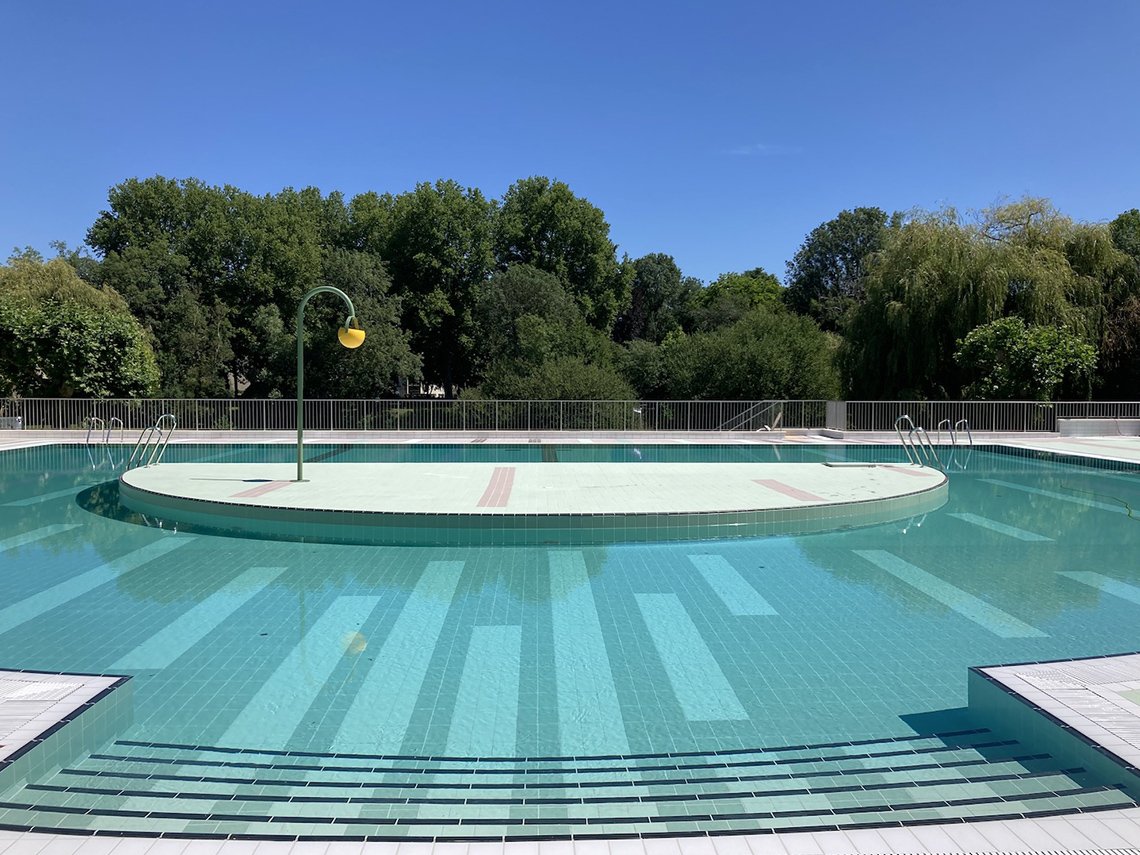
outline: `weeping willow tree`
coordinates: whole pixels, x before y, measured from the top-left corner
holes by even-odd
[[[839,361],[848,395],[860,398],[956,398],[974,378],[953,358],[958,342],[976,328],[1003,317],[1016,316],[1029,324],[1057,326],[1095,347],[1103,329],[1103,300],[1121,262],[1105,227],[1075,223],[1062,215],[1046,200],[1026,199],[980,212],[975,218],[963,219],[952,209],[913,215],[889,232],[882,250],[869,259],[865,301],[849,315]]]

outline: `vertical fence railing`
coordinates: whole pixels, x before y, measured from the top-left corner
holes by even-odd
[[[967,419],[973,431],[1024,432],[1057,432],[1059,419],[1140,419],[1140,402],[934,401],[648,401],[376,399],[310,399],[305,402],[306,426],[313,430],[363,431],[726,431],[753,432],[768,429],[818,429],[827,427],[850,431],[890,431],[898,415],[908,414],[916,424],[931,429],[941,421]],[[189,431],[282,431],[295,429],[295,402],[290,399],[19,399],[0,399],[0,429],[81,429],[87,417],[120,418],[128,431],[151,426],[162,413],[173,413],[180,428]]]

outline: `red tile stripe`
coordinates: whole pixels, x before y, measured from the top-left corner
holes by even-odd
[[[935,474],[933,470],[923,467],[924,468],[887,465],[882,467],[904,474],[917,477],[926,477]]]
[[[515,472],[515,467],[495,467],[488,485],[484,493],[476,505],[479,507],[506,507],[510,498]]]
[[[790,497],[804,501],[825,501],[823,498],[808,492],[799,489],[791,485],[772,479],[754,479],[756,483]]]
[[[288,481],[270,481],[270,482],[259,484],[252,488],[233,494],[231,498],[246,497],[257,497],[289,485],[294,482]]]

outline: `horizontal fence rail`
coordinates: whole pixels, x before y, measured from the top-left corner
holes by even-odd
[[[791,429],[832,429],[850,431],[893,431],[894,420],[906,413],[916,425],[932,430],[946,418],[953,424],[966,418],[972,431],[1057,432],[1059,419],[1140,419],[1140,402],[930,401],[833,401],[811,400],[697,401],[613,401],[382,399],[311,399],[305,401],[305,425],[310,430],[459,431],[722,431],[745,432]],[[121,419],[129,432],[152,425],[164,413],[174,414],[180,430],[295,431],[295,399],[0,399],[0,429],[83,429],[88,418]]]

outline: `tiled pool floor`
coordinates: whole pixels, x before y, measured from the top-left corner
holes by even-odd
[[[154,833],[154,821],[162,821],[170,833],[204,833],[205,824],[214,823],[213,833],[248,833],[260,807],[272,806],[294,820],[356,820],[357,827],[400,828],[400,820],[416,820],[408,826],[428,831],[434,818],[461,819],[470,799],[499,799],[506,821],[546,820],[550,830],[575,823],[610,839],[494,845],[496,849],[536,852],[663,852],[681,847],[686,852],[852,853],[857,852],[1028,852],[1032,850],[1121,849],[1138,841],[1135,808],[1028,820],[937,824],[952,814],[927,817],[931,824],[902,829],[883,827],[862,830],[851,823],[845,830],[759,834],[730,837],[613,839],[628,830],[635,807],[653,833],[682,834],[694,815],[728,814],[725,830],[746,831],[757,816],[748,816],[749,800],[766,799],[767,812],[801,828],[830,828],[812,816],[867,815],[889,811],[952,811],[957,800],[981,808],[971,816],[985,815],[987,798],[998,816],[1032,815],[1034,804],[1049,804],[1049,814],[1066,799],[1086,800],[1085,807],[1111,807],[1118,793],[1085,783],[1077,770],[1048,764],[1031,749],[996,735],[956,731],[933,734],[902,747],[887,739],[860,747],[815,743],[755,750],[728,762],[718,755],[662,759],[662,755],[630,757],[626,801],[606,787],[591,788],[588,768],[596,764],[580,758],[514,758],[509,764],[490,762],[467,781],[463,798],[439,794],[449,782],[448,764],[439,758],[343,757],[331,752],[312,756],[275,754],[262,748],[234,754],[215,743],[196,746],[184,743],[123,740],[47,779],[33,782],[32,800],[22,804],[12,792],[5,797],[10,805],[26,804],[43,810],[57,827],[97,827],[108,811],[132,811],[141,815],[113,816],[117,825],[143,824],[144,833]],[[906,561],[891,560],[866,543],[860,550],[864,572],[880,572],[894,595],[907,591],[941,602],[952,619],[1024,646],[1037,644],[1025,626],[1059,636],[1061,627],[1034,610],[1020,628],[978,598],[963,597],[964,580],[955,588],[939,587],[939,578],[952,569],[935,548],[910,548],[899,538],[896,550]],[[1063,555],[1077,555],[1052,526],[1037,529],[1039,541],[1024,540],[1034,527],[1024,520],[1001,517],[996,506],[955,510],[961,517],[946,524],[986,529],[996,544],[1021,543],[1045,560],[1051,548],[1062,548]],[[674,605],[667,592],[641,589],[629,600],[648,628],[678,626],[669,616]],[[487,634],[508,624],[487,626],[480,635],[478,618],[465,649],[467,662],[479,662],[479,651],[514,647],[513,636]],[[374,766],[368,792],[353,792],[349,798],[365,799],[344,807],[344,780],[358,772],[337,772],[336,765],[359,767]],[[688,782],[694,775],[725,776],[722,788],[694,800],[704,814],[694,814],[681,807],[698,786]],[[20,847],[72,852],[75,839],[25,834],[17,839]],[[122,853],[193,845],[175,839],[156,841],[112,840]],[[1014,475],[1004,474],[989,489],[1006,491],[1021,504],[1033,500]],[[1091,512],[1110,514],[1104,499],[1067,494]],[[649,649],[669,665],[669,636],[651,637]],[[717,567],[696,567],[713,590],[727,578]],[[675,700],[699,718],[701,698],[677,692]],[[488,844],[434,843],[434,849],[477,852]],[[739,603],[758,620],[763,620],[763,602]],[[326,840],[276,846],[281,850],[326,846]],[[1002,592],[998,600],[1005,610],[1023,614],[1014,601]],[[543,803],[549,790],[560,792],[561,806]],[[714,656],[724,663],[731,660],[731,650],[717,648]],[[84,848],[106,846],[98,837],[83,839]],[[366,844],[379,852],[394,852],[396,845]],[[226,841],[225,846],[242,850],[243,841]],[[471,698],[478,698],[479,681],[471,684]],[[419,845],[400,842],[406,855]],[[810,774],[784,775],[790,766]],[[124,644],[124,652],[138,648],[138,640]],[[734,600],[729,592],[721,601],[727,609]],[[211,779],[237,779],[244,776],[250,784]],[[674,665],[689,667],[695,662],[678,659]],[[265,853],[276,847],[270,842],[260,842]],[[566,790],[578,790],[577,798],[561,795]],[[462,693],[461,667],[454,672]],[[1087,584],[1066,577],[1066,585]],[[1048,536],[1056,537],[1062,545],[1053,547]],[[283,821],[277,832],[292,832]],[[1005,642],[995,642],[993,650],[1002,650]],[[162,632],[157,623],[146,632]],[[669,674],[662,674],[662,685],[668,685]],[[621,814],[603,812],[620,806]],[[935,530],[932,521],[922,531]]]

